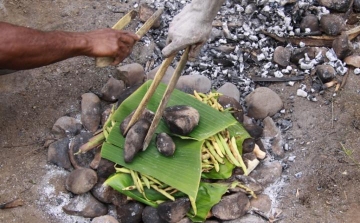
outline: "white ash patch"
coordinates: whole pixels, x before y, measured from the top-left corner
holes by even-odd
[[[44,211],[46,217],[55,218],[58,223],[67,223],[71,222],[84,223],[89,223],[91,219],[87,219],[82,217],[69,215],[65,213],[62,209],[62,207],[70,202],[71,198],[71,194],[66,192],[56,191],[55,186],[49,182],[53,179],[62,177],[66,176],[69,172],[61,168],[56,167],[51,165],[46,165],[47,171],[45,176],[43,176],[42,180],[39,185],[38,192],[40,196],[36,203],[39,208]]]

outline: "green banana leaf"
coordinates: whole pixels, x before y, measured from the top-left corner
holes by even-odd
[[[134,185],[133,180],[130,174],[122,173],[116,173],[107,179],[104,184],[108,185],[118,191],[124,194],[126,194],[125,195],[145,204],[156,208],[159,204],[154,201],[164,201],[169,199],[165,197],[165,196],[155,190],[144,187],[145,194],[147,199],[145,199],[141,193],[137,190],[122,190],[125,188]],[[184,193],[178,192],[172,195],[176,198],[178,197],[182,197],[186,196]]]
[[[229,188],[229,185],[217,183],[209,183],[201,182],[199,188],[198,195],[196,201],[197,212],[196,216],[193,215],[195,214],[191,211],[188,216],[193,222],[204,222],[209,212],[214,205],[218,203]]]
[[[226,159],[224,159],[225,164],[224,162],[223,166],[221,163],[219,166],[220,167],[219,172],[216,172],[215,168],[213,169],[209,172],[203,172],[202,174],[202,178],[207,179],[227,179],[231,177],[232,176],[232,172],[235,167],[235,166]]]

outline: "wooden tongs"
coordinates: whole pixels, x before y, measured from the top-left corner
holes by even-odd
[[[188,55],[190,47],[187,47],[181,58],[167,87],[158,107],[153,120],[148,131],[143,144],[143,151],[146,150],[152,138],[159,123],[171,94],[176,86],[176,84],[183,70],[188,59]],[[167,70],[171,63],[174,59],[177,53],[174,53],[167,58],[163,61],[155,76],[153,81],[133,115],[125,131],[125,135],[130,127],[138,121],[153,94],[154,94],[156,89],[163,78]]]
[[[159,123],[166,106],[171,94],[176,86],[176,84],[188,59],[188,55],[190,47],[188,47],[184,52],[178,64],[162,98],[146,136],[143,145],[143,150],[146,150],[152,138]],[[126,126],[125,134],[127,133],[131,126],[135,124],[139,119],[159,84],[163,78],[168,68],[178,53],[174,53],[164,60],[157,72],[151,85],[137,108],[134,113],[127,127]],[[164,9],[160,8],[152,15],[136,33],[140,38],[144,36],[154,23],[160,16]],[[120,19],[112,28],[115,29],[120,30],[130,23],[131,20],[135,18],[136,14],[136,11],[132,10]],[[96,59],[96,66],[100,67],[104,67],[110,65],[114,60],[114,58],[108,57],[100,57]]]
[[[139,40],[140,39],[146,34],[156,21],[161,15],[164,10],[164,8],[159,8],[136,32],[135,34],[139,36]],[[112,28],[112,29],[121,30],[125,27],[136,17],[137,13],[135,10],[132,10],[129,12],[120,19]],[[99,67],[104,67],[109,65],[114,62],[114,58],[108,57],[99,57],[97,58],[96,59],[96,66]]]

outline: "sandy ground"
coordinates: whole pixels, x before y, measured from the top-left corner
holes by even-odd
[[[65,172],[46,163],[47,150],[43,146],[50,133],[51,127],[58,118],[65,115],[76,117],[80,110],[80,98],[82,93],[99,91],[106,82],[109,75],[113,74],[114,68],[96,68],[92,58],[78,57],[37,69],[22,71],[0,77],[0,203],[19,198],[25,200],[25,205],[14,209],[0,210],[0,222],[20,222],[24,223],[41,222],[85,222],[89,220],[65,216],[60,209],[70,198],[62,184]],[[286,113],[284,117],[292,120],[294,126],[283,135],[291,149],[286,153],[286,157],[296,156],[294,163],[283,159],[287,166],[283,175],[283,184],[275,189],[279,193],[274,204],[282,210],[282,222],[357,222],[360,217],[360,193],[358,189],[360,166],[354,163],[360,161],[360,141],[359,137],[360,119],[360,76],[350,74],[344,88],[333,97],[334,88],[327,90],[325,94],[317,97],[319,102],[312,102],[296,96],[296,90],[300,83],[296,83],[292,88],[282,83],[268,85],[279,94],[285,104]],[[83,31],[111,26],[124,14],[112,8],[128,10],[129,5],[116,0],[102,1],[87,0],[74,1],[66,0],[49,1],[31,0],[33,1],[17,0],[10,1],[0,0],[0,20],[20,25],[47,30],[61,29],[71,31]],[[354,153],[346,155],[342,149],[340,143]],[[301,82],[310,85],[310,79]],[[133,62],[130,57],[124,63]],[[294,176],[300,172],[300,179]],[[294,99],[289,98],[295,95]]]

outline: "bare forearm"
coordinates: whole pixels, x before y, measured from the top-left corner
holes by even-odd
[[[52,32],[44,32],[23,27],[20,27],[4,23],[0,23],[0,28],[2,35],[0,43],[0,68],[15,69],[27,69],[46,65],[75,56],[86,54],[87,48],[87,42],[83,33],[76,33],[56,31]]]

